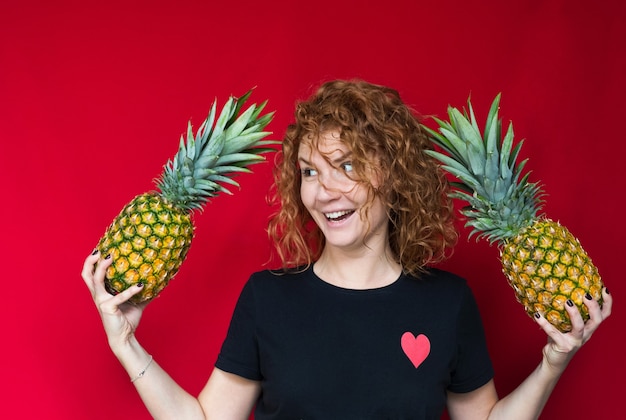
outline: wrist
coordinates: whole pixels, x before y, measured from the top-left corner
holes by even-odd
[[[132,383],[134,382],[144,376],[144,375],[153,363],[153,357],[141,346],[137,340],[134,338],[118,345],[112,345],[111,348],[114,354],[128,374]]]
[[[109,339],[108,343],[111,350],[118,358],[126,353],[130,352],[137,351],[141,346],[134,335],[129,336],[131,337],[118,338],[114,339]]]
[[[544,349],[543,353],[543,357],[540,366],[539,365],[540,370],[544,371],[547,375],[558,378],[563,373],[572,357],[566,357],[563,355],[557,355],[560,357],[554,357],[553,350],[548,344]]]
[[[131,361],[134,359],[140,359],[147,353],[136,339],[134,336],[129,339],[121,342],[109,342],[109,345],[113,353],[119,360],[125,366],[127,361]]]
[[[131,377],[131,383],[133,383],[137,380],[143,377],[153,361],[153,356],[149,354],[149,358],[145,366],[133,377]]]

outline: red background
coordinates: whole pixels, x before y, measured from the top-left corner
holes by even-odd
[[[294,103],[325,79],[358,77],[397,88],[407,102],[423,113],[445,116],[446,105],[463,106],[470,93],[481,122],[495,93],[503,92],[501,108],[505,122],[513,121],[518,139],[527,138],[523,154],[531,158],[532,179],[543,181],[549,194],[545,213],[571,228],[593,258],[616,300],[614,314],[575,358],[548,402],[543,418],[612,418],[624,395],[626,370],[623,359],[624,229],[621,204],[624,186],[624,127],[626,12],[623,1],[485,1],[475,4],[466,0],[353,2],[321,0],[307,2],[201,1],[3,1],[0,7],[0,166],[2,175],[1,244],[3,303],[1,418],[92,419],[149,418],[127,376],[109,351],[95,308],[79,275],[83,260],[120,208],[135,195],[152,188],[152,180],[175,150],[189,118],[198,126],[216,96],[222,103],[230,93],[237,95],[256,85],[255,101],[269,100],[277,115],[270,128],[279,139],[290,121]],[[196,394],[204,385],[223,339],[235,300],[249,273],[263,268],[270,252],[264,229],[269,211],[264,200],[271,181],[270,164],[255,166],[255,174],[238,177],[242,187],[233,197],[219,197],[197,219],[197,236],[184,266],[169,288],[147,310],[138,334],[144,345],[181,385]],[[500,271],[496,248],[469,240],[465,229],[453,259],[443,265],[469,279],[482,311],[501,396],[512,390],[538,363],[546,337],[522,311]]]

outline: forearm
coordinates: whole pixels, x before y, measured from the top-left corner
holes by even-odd
[[[112,346],[112,350],[128,373],[140,396],[153,418],[158,419],[205,419],[202,407],[197,399],[182,388],[161,368],[155,360],[150,361],[150,356],[134,338],[122,346]],[[137,376],[145,369],[144,375]]]
[[[491,411],[488,419],[504,419],[508,420],[515,419],[525,420],[538,418],[563,371],[564,367],[560,368],[556,368],[549,365],[544,358],[537,368],[510,394],[498,401]]]

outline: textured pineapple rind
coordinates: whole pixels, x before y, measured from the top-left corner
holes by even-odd
[[[561,331],[566,332],[572,329],[571,322],[565,309],[566,301],[570,298],[580,311],[585,321],[590,318],[587,309],[583,302],[587,293],[601,304],[603,283],[597,269],[577,239],[562,225],[549,219],[542,218],[536,220],[517,235],[504,242],[500,249],[500,257],[503,271],[515,293],[517,299],[524,307],[528,315],[532,317],[537,312],[541,313],[547,320]]]
[[[194,227],[189,213],[178,208],[154,191],[137,196],[126,205],[106,230],[97,247],[102,255],[110,255],[113,261],[106,271],[105,288],[112,294],[117,294],[140,282],[144,285],[142,291],[131,298],[131,302],[138,303],[148,301],[156,297],[176,274],[185,258],[193,239]]]

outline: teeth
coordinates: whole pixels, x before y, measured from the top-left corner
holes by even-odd
[[[330,220],[337,219],[350,213],[352,212],[350,211],[336,211],[338,212],[325,213],[326,218]]]

